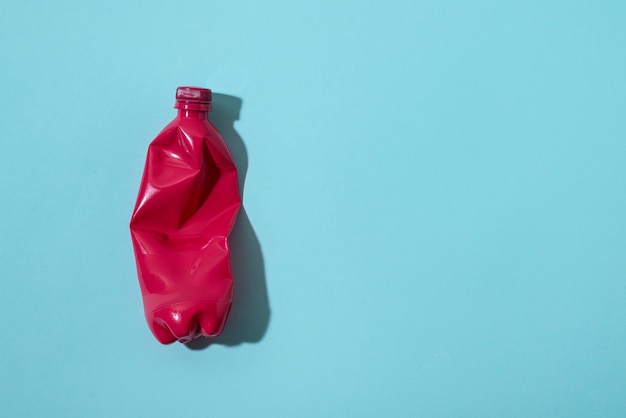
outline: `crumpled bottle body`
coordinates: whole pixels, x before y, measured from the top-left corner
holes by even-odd
[[[222,332],[232,303],[233,285],[228,239],[241,204],[237,180],[237,171],[231,155],[221,135],[202,113],[182,111],[150,144],[140,187],[130,226],[145,314],[150,329],[159,342],[166,344],[176,341],[188,342],[200,336],[215,337]]]

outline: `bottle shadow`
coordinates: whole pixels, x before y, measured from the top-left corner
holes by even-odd
[[[263,338],[269,325],[270,311],[263,258],[260,243],[244,207],[242,205],[236,222],[229,238],[234,285],[234,295],[232,307],[223,333],[218,338],[199,338],[184,345],[191,350],[203,350],[214,344],[234,346],[244,343],[257,343]],[[230,150],[238,171],[239,190],[242,196],[248,167],[248,156],[244,142],[234,128],[235,121],[239,119],[242,103],[241,98],[213,92],[212,109],[210,120],[222,135]]]

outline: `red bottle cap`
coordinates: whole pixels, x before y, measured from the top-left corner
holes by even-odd
[[[210,89],[195,87],[182,86],[177,88],[176,93],[176,103],[175,107],[179,109],[183,109],[207,111],[211,110],[212,93]]]
[[[176,93],[176,101],[183,101],[201,103],[211,103],[212,93],[210,89],[201,88],[197,87],[188,87],[184,86],[182,87],[178,87]]]

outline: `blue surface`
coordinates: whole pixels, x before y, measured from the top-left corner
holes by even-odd
[[[319,1],[301,2],[75,2],[5,3],[0,14],[0,194],[0,354],[0,415],[10,417],[214,416],[219,417],[625,417],[626,409],[626,7],[624,2],[553,2]],[[246,214],[235,230],[239,301],[226,340],[205,347],[160,346],[150,334],[144,320],[128,228],[148,143],[174,115],[173,96],[177,85],[206,85],[222,95],[215,115],[244,167]]]

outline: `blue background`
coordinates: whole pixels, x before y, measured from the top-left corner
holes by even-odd
[[[626,8],[620,1],[320,1],[52,2],[4,2],[0,16],[0,336],[0,416],[35,416],[400,417],[624,417],[626,412]],[[173,95],[178,85],[203,85],[217,92],[214,119],[231,145],[245,181],[245,211],[232,236],[238,296],[224,339],[211,344],[161,346],[150,334],[144,320],[128,227],[149,141],[175,116]]]

